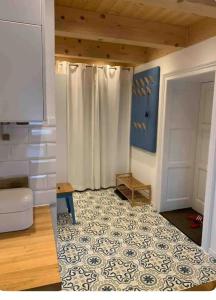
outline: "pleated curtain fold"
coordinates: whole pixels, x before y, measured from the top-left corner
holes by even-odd
[[[130,128],[132,78],[133,74],[132,69],[126,69],[119,67],[112,68],[108,66],[99,67],[95,66],[88,66],[84,64],[67,64],[67,157],[68,179],[77,190],[94,189],[106,188],[115,185],[115,173],[129,172],[130,146]]]

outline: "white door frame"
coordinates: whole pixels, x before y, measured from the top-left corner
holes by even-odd
[[[160,212],[161,210],[161,205],[164,198],[162,186],[163,178],[165,170],[164,151],[165,145],[165,139],[167,131],[166,124],[167,102],[167,88],[169,80],[178,79],[190,76],[197,75],[210,72],[216,72],[216,62],[214,63],[205,65],[201,65],[195,68],[185,69],[178,72],[169,73],[162,76],[162,87],[160,101],[160,107],[159,109],[160,113],[158,122],[162,125],[158,129],[158,137],[157,142],[158,156],[156,164],[157,173],[156,178],[157,185],[156,194],[156,201],[155,203],[157,211]],[[214,89],[214,93],[212,113],[212,119],[210,137],[209,151],[208,168],[208,172],[206,184],[206,191],[204,213],[203,233],[202,238],[202,247],[207,251],[209,250],[210,246],[212,227],[212,222],[214,202],[215,195],[216,177],[216,80],[215,78]]]

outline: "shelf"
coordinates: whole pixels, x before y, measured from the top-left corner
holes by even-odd
[[[119,182],[123,183],[126,186],[130,189],[136,189],[134,190],[141,189],[145,189],[146,187],[146,185],[145,185],[133,177],[131,176],[119,176],[118,178]]]
[[[139,191],[135,191],[134,194],[133,204],[139,205],[140,203],[140,205],[145,204],[150,204],[151,202],[149,198],[148,198]],[[126,187],[124,186],[118,186],[117,189],[128,199],[131,204],[132,202],[132,191]]]
[[[117,189],[128,199],[132,206],[145,203],[150,205],[151,201],[151,185],[146,185],[142,183],[133,177],[131,173],[126,173],[124,174],[116,175],[116,189]]]

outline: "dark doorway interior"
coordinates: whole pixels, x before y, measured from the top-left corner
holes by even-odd
[[[202,225],[198,228],[191,228],[191,225],[192,221],[187,217],[190,215],[196,214],[198,213],[191,208],[186,208],[184,209],[180,209],[171,211],[163,212],[162,211],[161,215],[174,225],[187,236],[198,245],[200,246],[201,245],[202,235]]]

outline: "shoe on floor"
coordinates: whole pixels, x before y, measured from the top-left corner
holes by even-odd
[[[192,222],[191,227],[192,228],[194,229],[199,228],[202,226],[202,223],[196,222]]]

